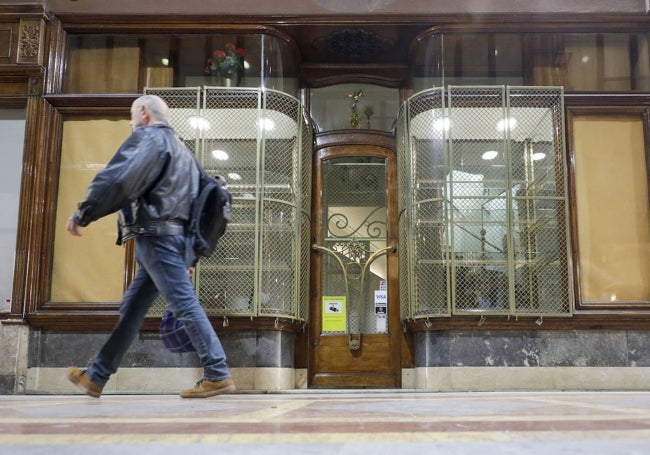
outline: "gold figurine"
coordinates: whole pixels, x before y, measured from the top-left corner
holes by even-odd
[[[355,129],[359,129],[361,119],[359,114],[357,110],[357,104],[359,100],[363,95],[363,91],[361,89],[353,93],[348,94],[348,97],[352,99],[351,108],[350,120],[350,124],[351,128]]]

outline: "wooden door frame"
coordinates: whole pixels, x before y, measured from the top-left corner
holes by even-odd
[[[313,158],[313,195],[319,194],[322,187],[322,161],[340,156],[353,156],[348,153],[340,154],[333,148],[344,147],[348,149],[356,147],[385,149],[381,152],[364,149],[364,155],[386,158],[387,162],[386,200],[387,216],[386,244],[398,246],[398,221],[397,168],[394,137],[388,133],[376,131],[362,132],[355,130],[342,130],[317,135]],[[401,388],[401,357],[402,353],[401,342],[401,328],[399,300],[398,254],[396,250],[387,254],[389,291],[388,296],[388,330],[391,335],[391,351],[389,356],[394,376],[394,388]],[[319,296],[314,292],[318,288],[322,270],[319,253],[312,251],[311,258],[311,290],[309,330],[307,335],[308,361],[308,387],[312,386],[315,375],[314,369],[316,352],[313,343],[312,331],[316,326],[321,327],[322,321],[320,311],[313,311],[320,306]],[[322,207],[321,198],[315,196],[312,200],[312,239],[320,238],[322,227]]]

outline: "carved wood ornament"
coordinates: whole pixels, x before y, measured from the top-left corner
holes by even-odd
[[[41,64],[42,51],[43,29],[43,25],[41,20],[20,20],[19,35],[17,59],[17,63],[22,64]]]

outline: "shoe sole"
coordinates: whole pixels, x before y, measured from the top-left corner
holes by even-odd
[[[101,394],[90,390],[88,389],[79,381],[73,376],[69,374],[68,373],[67,377],[76,387],[87,395],[94,398],[100,398]]]
[[[197,393],[185,393],[181,392],[180,395],[183,398],[205,398],[214,396],[224,394],[232,393],[236,391],[236,385],[228,385],[228,386],[218,389]]]

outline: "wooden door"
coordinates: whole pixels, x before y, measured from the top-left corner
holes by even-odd
[[[394,151],[385,146],[354,144],[350,145],[333,145],[319,149],[315,157],[314,170],[314,212],[312,260],[312,294],[309,325],[309,386],[313,388],[401,388],[401,327],[398,301],[396,165]]]

